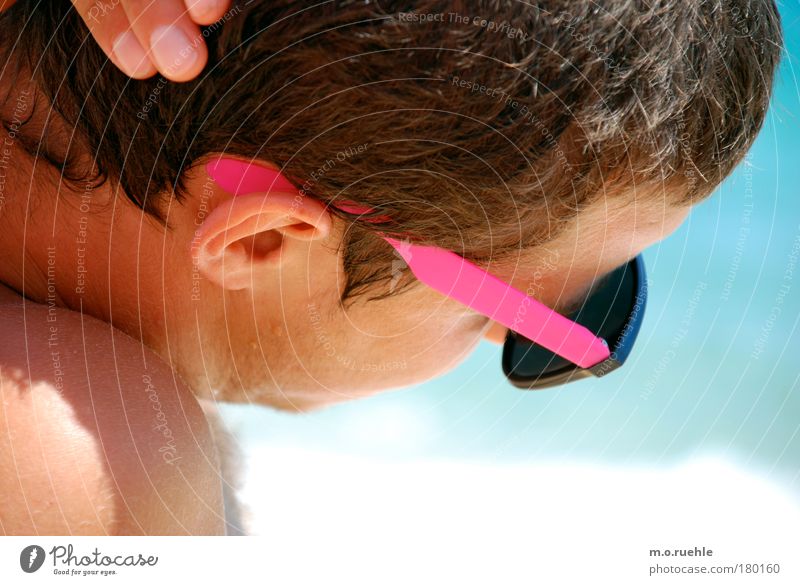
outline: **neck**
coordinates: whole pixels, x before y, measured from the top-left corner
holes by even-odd
[[[89,182],[80,189],[63,181],[57,168],[45,161],[33,159],[22,145],[27,136],[39,136],[39,116],[48,113],[34,110],[33,90],[16,87],[10,92],[0,92],[0,113],[7,129],[0,134],[0,251],[0,284],[31,301],[80,312],[109,323],[153,349],[192,384],[201,395],[207,395],[211,385],[216,383],[211,362],[198,365],[197,354],[203,329],[195,314],[190,315],[173,291],[192,288],[191,274],[187,274],[182,234],[176,235],[136,207],[109,180],[99,186]],[[212,303],[205,304],[205,326],[213,319]],[[205,372],[194,372],[200,366]]]
[[[169,269],[163,264],[137,263],[137,256],[146,258],[159,257],[147,245],[155,239],[143,235],[157,229],[126,201],[114,200],[109,184],[75,193],[58,180],[58,171],[44,162],[32,160],[16,143],[12,148],[10,162],[14,169],[13,178],[6,185],[5,200],[0,219],[0,247],[4,252],[0,261],[0,281],[31,301],[50,304],[91,315],[154,345],[159,345],[156,330],[163,327],[163,311],[157,310],[163,303],[159,287],[147,286],[155,282],[155,272]],[[131,286],[131,280],[149,288],[147,296],[140,296],[137,285]],[[139,326],[139,321],[156,326],[145,329]]]

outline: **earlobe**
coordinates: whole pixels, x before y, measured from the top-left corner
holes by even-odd
[[[288,182],[280,184],[283,190],[276,190],[277,181],[254,181],[253,169],[255,165],[234,161],[239,164],[224,164],[225,173],[220,173],[220,164],[214,170],[211,163],[207,167],[211,176],[220,186],[235,194],[210,211],[195,234],[192,244],[193,263],[206,278],[229,291],[250,288],[268,272],[279,269],[293,243],[308,242],[325,238],[330,234],[332,227],[331,217],[324,204],[300,193]],[[277,173],[264,167],[256,167],[272,173]]]

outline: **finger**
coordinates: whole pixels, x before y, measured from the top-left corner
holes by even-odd
[[[126,74],[137,79],[142,79],[150,77],[156,73],[156,68],[133,32],[130,28],[128,19],[122,7],[118,4],[96,0],[73,0],[73,5],[83,19],[98,44],[113,63]]]
[[[187,81],[198,75],[205,65],[208,55],[203,36],[198,27],[191,19],[184,3],[180,0],[122,0],[121,4],[141,45],[147,49],[149,57],[163,76],[174,81]]]
[[[192,20],[199,25],[208,25],[213,23],[222,18],[227,10],[230,6],[231,0],[184,0]]]

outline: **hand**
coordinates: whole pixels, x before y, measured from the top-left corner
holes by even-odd
[[[75,8],[79,12],[98,44],[116,66],[126,74],[136,79],[144,79],[152,76],[157,72],[172,81],[187,81],[197,76],[206,64],[208,55],[204,39],[198,25],[209,25],[222,18],[231,3],[231,0],[71,0]]]

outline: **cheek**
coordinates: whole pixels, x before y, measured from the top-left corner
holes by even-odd
[[[434,325],[423,327],[406,336],[402,336],[390,351],[394,355],[403,355],[411,371],[412,383],[419,383],[448,372],[464,361],[475,348],[483,336],[485,319],[476,319],[473,315],[468,315],[443,327]]]
[[[328,297],[318,296],[313,302],[292,304],[291,310],[281,313],[286,329],[282,339],[273,337],[270,349],[274,374],[283,393],[300,397],[316,404],[329,404],[368,396],[383,390],[403,387],[420,383],[449,371],[465,359],[481,338],[485,328],[486,319],[426,288],[420,287],[385,299],[370,301],[361,298],[344,310],[335,295]]]
[[[361,388],[366,392],[416,384],[447,372],[464,360],[479,342],[485,329],[486,319],[426,288],[380,301],[373,302],[348,312],[340,330],[342,344],[350,348],[350,355],[355,357],[355,370],[342,382]]]

